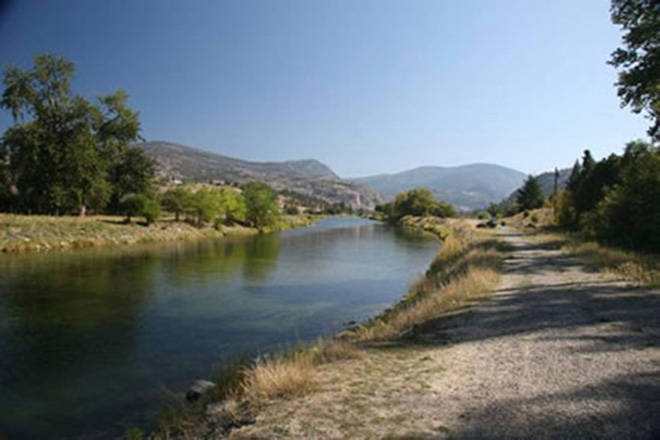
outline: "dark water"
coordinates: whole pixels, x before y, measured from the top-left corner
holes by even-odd
[[[148,424],[168,397],[166,389],[181,393],[193,379],[211,377],[224,360],[243,354],[265,351],[335,332],[348,320],[358,321],[377,313],[401,297],[415,276],[423,272],[438,249],[436,241],[360,219],[330,218],[310,228],[238,239],[41,255],[10,256],[0,254],[0,438],[21,439],[78,438],[112,438],[131,426]]]

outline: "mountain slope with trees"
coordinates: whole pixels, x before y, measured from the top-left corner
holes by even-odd
[[[362,185],[343,181],[327,166],[316,160],[307,160],[276,162],[254,162],[237,159],[177,144],[160,141],[154,141],[136,144],[157,162],[157,174],[162,178],[170,180],[175,179],[192,182],[221,181],[242,184],[251,181],[263,181],[277,191],[286,190],[317,198],[332,204],[341,203],[355,209],[371,209],[384,200],[380,194]]]

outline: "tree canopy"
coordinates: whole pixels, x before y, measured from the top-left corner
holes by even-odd
[[[416,188],[406,192],[399,193],[393,202],[377,206],[376,210],[383,213],[390,221],[397,221],[406,215],[419,216],[431,215],[439,217],[452,217],[456,215],[456,211],[452,205],[443,201],[436,201],[432,192],[426,188]]]
[[[653,121],[648,133],[655,142],[660,141],[660,3],[656,0],[612,0],[611,7],[611,16],[613,23],[621,26],[624,31],[623,39],[623,46],[615,50],[612,54],[609,63],[620,70],[617,84],[619,96],[623,106],[628,106],[636,113],[646,112],[647,117]]]
[[[260,229],[265,227],[274,225],[277,221],[280,215],[279,208],[277,201],[277,197],[274,191],[264,183],[258,182],[250,182],[244,186],[243,195],[246,205],[246,219],[249,224]]]
[[[520,208],[524,210],[530,209],[534,209],[542,207],[544,203],[544,198],[541,186],[536,178],[530,175],[526,180],[521,188],[519,189],[516,197],[516,201]]]
[[[58,56],[47,54],[35,56],[33,68],[28,70],[14,66],[6,67],[3,78],[4,89],[0,103],[0,107],[11,112],[15,122],[3,135],[0,145],[0,177],[5,188],[0,197],[4,207],[16,212],[39,213],[84,213],[88,207],[100,211],[113,199],[113,208],[118,209],[121,198],[130,193],[144,193],[149,190],[154,172],[153,162],[139,149],[127,147],[129,143],[139,139],[140,124],[137,114],[126,106],[127,94],[121,90],[98,98],[95,105],[71,91],[70,82],[75,70],[74,64]]]
[[[587,166],[577,164],[567,189],[561,193],[557,200],[558,208],[557,216],[560,224],[574,230],[580,230],[588,236],[606,242],[643,250],[660,251],[660,149],[642,141],[634,141],[627,144],[622,156],[613,154],[589,167],[589,155],[585,154]]]

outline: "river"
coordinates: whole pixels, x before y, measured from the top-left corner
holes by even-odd
[[[436,240],[359,218],[328,218],[311,227],[272,234],[208,241],[186,242],[43,254],[0,255],[0,439],[88,439],[113,438],[132,426],[148,426],[173,393],[182,393],[194,379],[210,377],[227,361],[242,355],[269,351],[337,332],[349,321],[361,321],[382,311],[402,296],[415,278],[424,272],[439,246]]]

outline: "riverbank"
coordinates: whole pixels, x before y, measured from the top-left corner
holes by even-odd
[[[238,225],[221,227],[217,229],[210,226],[198,227],[185,222],[176,222],[172,219],[159,221],[147,226],[135,222],[126,224],[123,217],[117,216],[86,216],[88,217],[23,215],[0,214],[0,252],[10,253],[27,252],[41,252],[103,246],[121,246],[130,244],[213,238],[234,235],[247,235],[260,233],[257,229]],[[282,230],[308,226],[323,218],[320,216],[296,215],[284,215],[274,230]]]
[[[359,411],[373,393],[378,393],[379,375],[389,369],[379,353],[383,346],[395,348],[416,338],[429,326],[435,326],[484,297],[498,283],[500,267],[507,250],[490,232],[477,230],[469,222],[461,220],[411,219],[407,221],[407,228],[417,225],[419,230],[433,231],[444,239],[444,243],[424,277],[416,282],[401,301],[374,319],[313,345],[233,365],[214,380],[216,386],[193,405],[184,404],[170,412],[150,438],[221,438],[228,435],[250,435],[253,431],[268,437],[281,437],[292,429],[285,426],[280,409],[302,401],[321,403],[325,399],[326,385],[333,382],[364,394],[345,404],[345,411]],[[354,381],[354,372],[343,368],[349,364],[365,371],[371,370],[368,385],[373,389],[366,389]],[[396,382],[403,390],[416,385],[401,379]],[[325,423],[337,420],[330,416]],[[434,227],[418,227],[430,224]],[[362,385],[368,384],[360,379]]]

